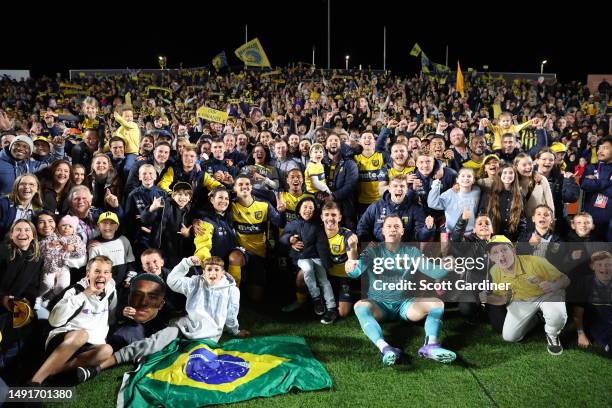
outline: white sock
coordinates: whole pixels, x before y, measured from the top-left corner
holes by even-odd
[[[376,341],[376,345],[382,353],[384,347],[388,346],[388,344],[384,339],[380,339]]]
[[[430,336],[426,337],[426,345],[432,344],[436,344],[437,342],[437,337],[433,336]]]

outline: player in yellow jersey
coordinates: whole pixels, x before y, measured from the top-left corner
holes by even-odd
[[[265,264],[267,240],[267,228],[269,222],[280,228],[284,226],[286,222],[285,211],[286,207],[283,201],[279,200],[276,209],[268,202],[255,200],[252,195],[252,186],[251,179],[245,175],[240,175],[235,179],[234,190],[237,196],[231,207],[233,225],[236,232],[238,244],[242,249],[244,259],[240,266],[249,265],[245,280],[249,296],[253,301],[260,302],[263,298],[264,287],[266,282]]]
[[[359,172],[359,181],[358,185],[359,189],[358,200],[358,214],[362,214],[367,208],[371,204],[381,198],[379,191],[379,183],[385,179],[385,175],[382,169],[385,164],[385,158],[382,152],[376,150],[374,134],[370,132],[366,132],[361,135],[360,143],[363,148],[362,154],[356,155],[354,159],[357,165]]]
[[[286,217],[288,223],[298,218],[295,211],[298,202],[305,197],[313,197],[313,194],[303,192],[304,179],[301,170],[297,168],[294,168],[287,173],[286,183],[288,187],[288,191],[279,193],[279,198],[286,204]]]
[[[409,157],[407,144],[399,143],[395,143],[391,148],[391,163],[386,165],[382,170],[385,175],[385,179],[379,183],[379,190],[381,197],[388,188],[391,179],[392,179],[397,175],[406,175],[414,173],[416,167],[408,165]]]

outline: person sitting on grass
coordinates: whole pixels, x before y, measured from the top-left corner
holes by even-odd
[[[142,358],[161,350],[178,337],[193,339],[210,339],[217,342],[221,336],[224,326],[236,337],[249,337],[251,332],[239,329],[237,317],[239,310],[240,294],[234,280],[223,268],[223,259],[213,256],[202,262],[198,257],[184,258],[173,270],[168,278],[168,286],[174,291],[184,294],[187,298],[187,315],[179,320],[175,326],[167,327],[148,337],[122,348],[97,365],[86,365],[78,369],[79,381],[86,381],[103,370],[119,364],[140,361]],[[156,280],[157,285],[147,283],[147,287],[131,294],[131,303],[134,310],[124,310],[124,314],[130,315],[135,319],[140,316],[154,318],[164,302],[164,289],[160,280]],[[203,269],[202,275],[185,276],[191,267],[200,264]],[[150,280],[152,275],[148,274],[137,277],[137,283],[141,280]]]
[[[95,366],[112,355],[112,347],[105,342],[109,327],[109,322],[113,320],[117,301],[115,293],[115,284],[112,278],[112,261],[104,256],[98,256],[90,259],[86,268],[86,276],[76,284],[66,290],[61,298],[52,309],[48,320],[53,329],[49,334],[46,344],[46,359],[30,381],[30,385],[39,386],[50,376],[63,372],[73,370],[80,366]]]
[[[583,276],[573,285],[573,301],[580,302],[574,305],[573,316],[577,331],[577,339],[579,347],[588,348],[592,341],[601,345],[608,356],[612,358],[612,254],[607,251],[596,251],[591,257],[590,268],[594,273]]]
[[[490,271],[491,279],[494,284],[507,284],[508,290],[493,290],[492,293],[481,292],[480,297],[482,302],[497,305],[507,304],[507,313],[504,323],[502,334],[504,340],[510,342],[519,342],[538,322],[536,314],[539,310],[543,313],[548,352],[553,355],[559,355],[564,351],[558,335],[565,325],[567,318],[564,290],[569,284],[570,280],[545,259],[536,256],[526,255],[517,255],[514,247],[510,240],[504,236],[498,235],[490,239],[488,248],[489,258],[494,264]]]
[[[412,278],[411,271],[416,265],[418,270],[433,279],[440,279],[446,275],[447,271],[431,263],[411,265],[404,264],[405,259],[423,259],[420,251],[413,247],[400,245],[404,230],[401,217],[394,215],[389,215],[384,218],[382,233],[385,239],[384,243],[377,246],[367,248],[358,259],[353,259],[353,251],[349,252],[350,259],[344,264],[347,275],[352,278],[359,278],[365,271],[368,275],[369,286],[367,299],[356,302],[354,309],[362,329],[366,335],[379,349],[382,355],[383,365],[395,365],[399,360],[403,351],[389,345],[382,336],[382,330],[379,322],[401,319],[414,322],[425,319],[425,345],[419,349],[418,356],[449,364],[456,359],[455,353],[441,347],[439,340],[445,304],[439,299],[431,297],[425,298],[411,297],[407,291],[386,289],[381,284],[400,284]],[[387,268],[384,261],[385,268],[382,272],[376,268],[377,260],[395,260],[402,257],[402,264]],[[355,250],[357,243],[352,240],[350,249]]]

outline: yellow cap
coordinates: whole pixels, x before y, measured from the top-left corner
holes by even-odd
[[[556,142],[552,144],[550,148],[554,153],[565,152],[567,151],[567,147],[562,143],[558,142]]]
[[[117,215],[113,212],[112,212],[108,211],[110,212],[105,212],[101,214],[100,215],[97,222],[99,224],[104,221],[109,220],[114,222],[118,224],[120,224]]]
[[[50,144],[49,139],[47,137],[43,136],[37,136],[33,139],[33,143],[37,142],[38,141],[43,141],[49,144]]]
[[[494,159],[498,161],[498,162],[501,161],[499,157],[497,155],[493,154],[489,154],[484,157],[482,164],[483,166],[490,160]]]

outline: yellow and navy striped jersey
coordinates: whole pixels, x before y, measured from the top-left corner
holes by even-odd
[[[340,227],[339,232],[335,235],[328,238],[329,245],[332,256],[332,266],[329,271],[329,275],[339,277],[346,277],[345,267],[345,263],[348,259],[347,251],[348,247],[348,240],[351,235],[353,235],[353,232],[343,227]]]
[[[380,199],[379,186],[379,181],[385,181],[385,175],[382,170],[385,164],[383,154],[380,152],[376,152],[370,156],[367,157],[362,154],[356,155],[354,159],[357,164],[359,172],[359,189],[358,202],[362,204],[370,204]]]
[[[391,181],[395,176],[400,175],[408,175],[414,173],[415,169],[415,167],[409,166],[411,167],[406,167],[402,170],[397,170],[391,165],[390,165],[383,167],[383,171],[385,176],[383,181],[390,183],[390,179]]]
[[[314,194],[320,191],[315,188],[312,182],[311,177],[315,176],[319,180],[323,183],[327,183],[326,182],[324,167],[322,163],[315,163],[311,161],[307,164],[306,169],[304,175],[306,190],[309,193]]]
[[[254,201],[251,205],[246,207],[237,202],[232,202],[232,219],[237,235],[238,244],[250,252],[261,257],[265,257],[266,253],[266,235],[268,220],[269,202]]]
[[[297,219],[296,209],[297,205],[303,198],[310,197],[314,197],[313,194],[303,193],[299,196],[295,196],[289,192],[282,192],[278,194],[280,198],[286,205],[286,212],[287,222],[293,221]]]

